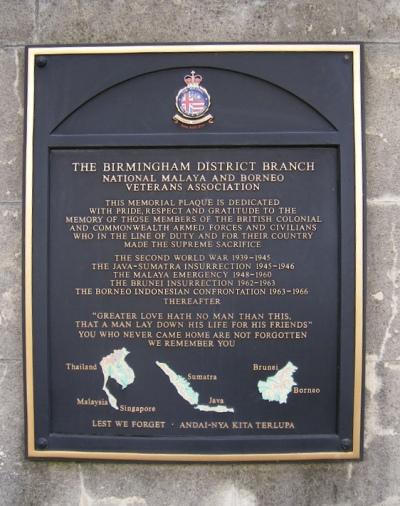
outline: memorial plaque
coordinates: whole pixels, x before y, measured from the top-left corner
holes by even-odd
[[[238,461],[338,459],[358,459],[361,453],[363,281],[362,139],[359,45],[316,45],[237,45],[30,47],[27,51],[25,274],[25,330],[27,453],[29,457],[74,459]]]

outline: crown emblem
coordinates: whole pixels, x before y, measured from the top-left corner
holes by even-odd
[[[206,89],[199,84],[203,81],[203,77],[192,70],[191,73],[184,76],[185,87],[179,90],[178,94],[176,96],[175,103],[178,113],[174,115],[173,119],[175,123],[179,123],[183,126],[190,128],[194,128],[202,126],[206,123],[213,123],[213,117],[210,113],[206,114],[210,107],[211,101],[210,96]]]
[[[186,75],[184,78],[184,82],[188,85],[186,86],[199,86],[203,79],[201,75],[196,75],[195,72],[196,71],[192,71],[190,75]]]

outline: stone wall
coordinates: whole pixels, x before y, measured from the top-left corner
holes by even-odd
[[[399,301],[400,273],[400,185],[399,168],[400,121],[400,2],[395,0],[93,0],[0,0],[0,339],[0,503],[4,505],[102,506],[171,506],[340,505],[400,505],[400,418],[396,409],[400,387]],[[30,462],[24,456],[23,373],[21,331],[21,228],[22,206],[24,44],[95,43],[161,43],[178,42],[365,41],[365,131],[367,162],[367,191],[368,279],[366,292],[367,314],[366,407],[366,448],[364,461],[355,463],[173,464]]]

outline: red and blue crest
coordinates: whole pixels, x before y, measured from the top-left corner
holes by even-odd
[[[192,71],[190,75],[186,75],[184,79],[187,86],[181,89],[176,96],[176,106],[180,114],[185,117],[193,119],[196,118],[201,118],[208,110],[210,106],[210,97],[206,89],[200,86],[203,77]]]

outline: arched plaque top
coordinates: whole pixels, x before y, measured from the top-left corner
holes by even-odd
[[[218,68],[205,67],[194,69],[203,76],[202,86],[206,87],[211,99],[210,111],[216,120],[212,125],[207,125],[204,131],[225,133],[234,132],[319,132],[336,131],[335,126],[320,112],[300,97],[274,83],[240,72]],[[173,123],[172,118],[176,112],[175,99],[177,92],[185,86],[184,77],[193,69],[183,68],[170,68],[146,73],[125,80],[105,89],[80,105],[61,121],[51,133],[67,135],[96,134],[173,133],[182,128]],[[239,95],[237,89],[242,90]]]

